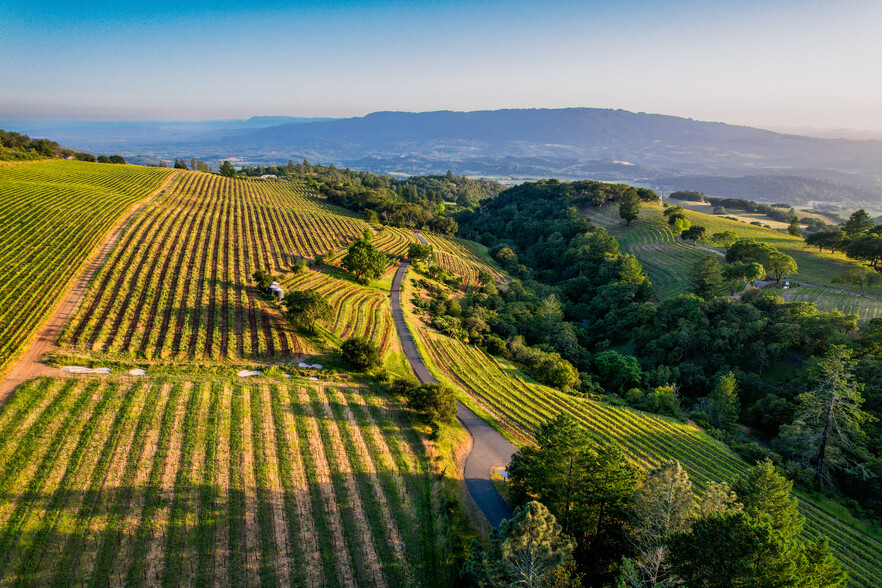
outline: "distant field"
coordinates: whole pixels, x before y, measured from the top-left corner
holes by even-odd
[[[599,208],[589,207],[582,210],[589,220],[607,228],[619,241],[623,250],[634,254],[641,262],[657,287],[656,292],[660,297],[670,296],[688,290],[688,283],[677,283],[688,279],[690,268],[706,251],[695,247],[691,243],[673,236],[666,224],[660,206],[642,205],[639,219],[628,228],[619,216],[617,206],[611,205]],[[788,279],[812,284],[857,292],[857,287],[832,283],[832,279],[844,273],[848,267],[857,263],[846,258],[844,254],[818,253],[817,248],[805,245],[804,240],[786,233],[702,213],[686,210],[685,214],[694,225],[704,226],[709,236],[716,232],[733,231],[740,237],[764,242],[793,257],[799,268],[798,274]],[[882,284],[877,284],[866,291],[873,294],[882,295]],[[711,247],[713,243],[704,243],[703,246]]]
[[[0,165],[0,373],[4,369],[56,304],[69,282],[112,226],[128,208],[157,189],[172,170],[165,169],[57,160]]]
[[[368,227],[365,222],[328,205],[301,184],[232,179],[189,171],[160,199],[151,204],[123,238],[95,278],[75,320],[70,321],[61,342],[73,350],[123,354],[132,357],[231,359],[242,358],[284,358],[310,351],[304,340],[281,319],[275,305],[262,299],[254,288],[251,276],[257,268],[286,273],[298,259],[344,248]]]
[[[480,245],[453,237],[447,237],[425,232],[423,234],[427,241],[433,246],[436,257],[436,264],[463,277],[463,287],[467,288],[479,285],[478,275],[482,270],[491,274],[496,282],[503,282],[508,281],[508,277],[495,265],[480,255],[477,249]]]
[[[644,468],[653,467],[666,460],[677,459],[684,465],[699,492],[710,481],[731,481],[737,476],[746,472],[748,465],[724,446],[694,427],[665,418],[567,395],[551,388],[534,383],[509,363],[497,360],[476,348],[436,333],[417,329],[424,350],[423,357],[436,375],[446,379],[461,389],[502,428],[523,444],[532,443],[532,433],[539,424],[561,413],[568,414],[581,424],[594,440],[616,442],[630,460]],[[807,520],[807,534],[824,533],[851,575],[851,585],[876,587],[882,574],[882,541],[838,519],[821,505],[802,496],[801,509]]]
[[[432,496],[423,441],[405,416],[367,388],[293,383],[127,382],[47,379],[24,385],[0,414],[0,581],[3,585],[298,586],[420,586],[436,584],[438,560],[433,541]]]

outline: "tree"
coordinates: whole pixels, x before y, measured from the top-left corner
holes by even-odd
[[[846,255],[851,258],[865,261],[875,269],[881,259],[882,261],[882,236],[874,234],[869,234],[856,237],[846,246]]]
[[[716,215],[725,215],[727,214],[727,210],[724,206],[720,205],[721,206],[717,206],[713,209],[713,213]]]
[[[378,366],[382,364],[382,350],[368,338],[364,337],[351,337],[342,344],[341,349],[344,357],[355,369],[367,369]]]
[[[802,236],[802,230],[800,225],[799,220],[796,216],[790,218],[788,229],[788,233],[795,236]]]
[[[628,547],[624,532],[624,527],[631,498],[638,482],[638,470],[626,460],[614,445],[597,445],[591,441],[582,427],[566,414],[561,414],[539,426],[535,434],[536,446],[525,446],[513,456],[509,469],[510,481],[510,494],[517,505],[536,499],[545,504],[561,524],[563,532],[575,538],[579,571],[586,573],[586,585],[598,584],[612,579],[611,570],[621,559]]]
[[[456,398],[454,393],[450,388],[434,383],[426,383],[410,390],[407,394],[408,405],[416,411],[426,423],[430,425],[433,432],[437,432],[441,424],[448,424],[454,421],[457,411]]]
[[[798,501],[791,494],[793,483],[780,474],[769,459],[760,462],[745,475],[739,477],[732,486],[744,507],[744,511],[753,518],[766,520],[774,530],[787,538],[797,537],[803,530],[804,520],[799,512]]]
[[[769,542],[772,533],[768,526],[757,525],[744,512],[727,512],[708,516],[697,520],[693,523],[691,531],[678,533],[672,536],[669,541],[671,568],[686,586],[713,588],[726,588],[746,586],[766,586],[770,588],[777,584],[760,581],[765,572],[759,564],[760,554]]]
[[[872,417],[861,409],[863,385],[854,381],[853,370],[856,362],[852,358],[852,351],[843,346],[833,345],[830,350],[811,370],[812,388],[796,397],[798,403],[793,423],[782,428],[780,438],[802,462],[813,469],[815,486],[820,486],[822,480],[831,483],[831,471],[841,470],[870,476],[865,464],[868,455],[862,444],[864,436],[862,426]]]
[[[711,241],[716,244],[722,247],[727,248],[729,247],[738,240],[738,235],[733,231],[715,232],[711,237]]]
[[[730,372],[720,377],[715,386],[708,397],[711,422],[718,427],[729,431],[733,430],[737,422],[740,405],[740,401],[737,392],[737,384],[734,373]]]
[[[868,233],[874,226],[874,222],[868,213],[863,209],[859,209],[851,214],[848,220],[842,226],[842,230],[847,236],[851,238]]]
[[[695,243],[696,241],[704,238],[706,234],[706,227],[695,225],[690,227],[681,234],[681,238],[694,241]]]
[[[219,170],[220,175],[231,178],[237,178],[237,173],[235,169],[232,164],[228,161],[224,161]]]
[[[750,282],[761,277],[765,274],[765,270],[761,264],[754,262],[749,263],[745,262],[737,262],[733,263],[728,263],[722,266],[721,270],[723,282],[730,288],[730,295],[735,295],[735,290],[739,282],[743,280]]]
[[[372,224],[379,224],[379,219],[377,214],[375,210],[369,209],[365,209],[363,212],[363,218],[367,223]]]
[[[776,285],[780,284],[781,279],[789,275],[795,274],[798,270],[798,266],[793,258],[776,250],[768,256],[765,266],[776,278]]]
[[[622,392],[631,388],[641,386],[643,382],[643,373],[638,363],[637,358],[631,355],[624,355],[614,350],[609,350],[597,354],[594,358],[594,367],[600,382],[604,389],[614,392]]]
[[[833,231],[821,231],[808,235],[805,240],[806,244],[819,247],[819,253],[826,247],[831,249],[831,253],[843,248],[847,244],[849,240],[843,231],[839,230]]]
[[[778,250],[764,243],[760,243],[751,239],[739,239],[728,248],[726,255],[726,259],[728,263],[743,262],[756,262],[763,265],[767,265],[770,255]]]
[[[506,587],[516,586],[529,587],[551,587],[559,584],[561,568],[571,560],[575,545],[573,541],[561,532],[561,527],[548,509],[537,501],[531,501],[520,507],[516,508],[511,518],[503,521],[498,529],[491,530],[488,548],[485,552],[478,540],[472,542],[471,554],[463,572],[479,586]]]
[[[315,333],[315,324],[320,321],[327,321],[333,318],[334,314],[333,309],[324,296],[315,290],[298,291],[287,292],[282,302],[286,309],[286,315],[291,322],[298,326],[307,328],[310,333]]]
[[[723,282],[722,271],[722,266],[715,256],[711,255],[705,255],[693,266],[692,273],[692,291],[701,298],[708,299],[715,297],[718,294]]]
[[[677,212],[668,216],[668,223],[670,226],[672,231],[675,235],[679,235],[690,227],[691,223],[686,216],[682,213]]]
[[[619,213],[622,219],[626,220],[626,226],[630,225],[632,221],[636,220],[639,216],[639,212],[641,204],[640,199],[635,191],[628,190],[623,196],[619,208]]]
[[[357,240],[349,246],[347,255],[342,259],[341,264],[343,268],[354,274],[359,281],[365,282],[369,279],[376,279],[381,276],[386,264],[386,256],[368,241],[362,240]]]
[[[728,512],[734,512],[743,510],[743,506],[738,500],[738,496],[730,487],[727,483],[708,482],[705,491],[698,504],[698,517],[706,517],[715,514],[720,514]]]
[[[695,501],[692,491],[692,485],[688,475],[679,462],[667,462],[649,472],[642,486],[635,492],[633,513],[630,526],[634,535],[634,546],[638,554],[634,561],[645,586],[672,586],[674,579],[669,567],[667,541],[672,534],[686,532],[691,526],[695,510]]]
[[[841,283],[858,285],[862,294],[864,290],[864,287],[872,284],[880,279],[880,274],[873,269],[863,265],[853,265],[843,274],[833,279],[833,283]]]
[[[415,265],[429,266],[435,263],[435,255],[434,250],[431,244],[425,245],[418,243],[411,243],[408,248],[407,259]]]

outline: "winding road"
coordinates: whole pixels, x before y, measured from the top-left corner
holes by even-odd
[[[499,433],[459,401],[457,407],[457,417],[472,437],[473,443],[472,448],[465,461],[464,475],[468,491],[490,524],[495,528],[505,519],[511,517],[512,511],[502,498],[491,479],[491,469],[500,466],[507,467],[516,448]],[[397,270],[393,280],[391,291],[391,304],[394,323],[405,354],[414,372],[421,383],[438,383],[427,368],[419,352],[410,329],[405,320],[401,305],[401,285],[410,263],[404,260]],[[428,244],[421,234],[414,232],[415,236],[424,244]]]

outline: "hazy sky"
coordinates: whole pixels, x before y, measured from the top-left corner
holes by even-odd
[[[91,120],[244,118],[252,115],[353,116],[380,110],[470,110],[507,108],[584,106],[618,108],[761,126],[882,127],[882,1],[636,1],[572,2],[514,1],[306,2],[300,3],[192,0],[55,2],[0,0],[0,119],[75,118]]]

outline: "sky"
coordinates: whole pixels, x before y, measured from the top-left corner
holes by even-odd
[[[771,128],[882,129],[882,0],[837,0],[690,1],[676,0],[491,1],[327,2],[123,1],[57,2],[0,0],[0,120],[198,120],[269,115],[344,117],[384,110],[410,111],[580,107],[616,108]]]

